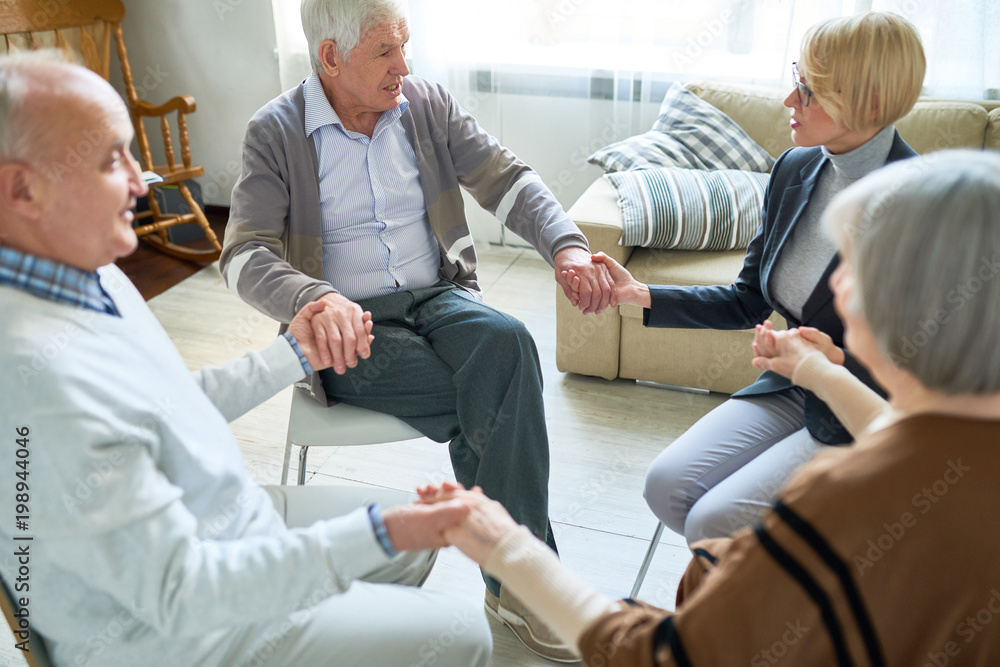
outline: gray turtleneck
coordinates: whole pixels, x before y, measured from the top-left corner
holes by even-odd
[[[826,160],[810,198],[799,220],[795,223],[775,265],[772,289],[775,298],[796,318],[801,320],[803,308],[837,251],[836,245],[825,233],[819,224],[822,213],[835,195],[864,176],[885,164],[894,139],[894,126],[890,125],[883,129],[863,145],[849,152],[837,155],[830,152],[825,146],[821,147]]]

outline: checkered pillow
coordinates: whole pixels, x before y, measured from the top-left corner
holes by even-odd
[[[745,249],[759,229],[761,211],[768,175],[757,172],[730,170],[707,171],[668,167],[611,173],[604,176],[617,191],[624,221],[621,245],[690,250],[722,250]]]
[[[773,158],[727,115],[675,82],[667,92],[661,105],[658,118],[650,131],[610,145],[591,155],[587,160],[611,172],[671,166],[693,169],[732,169],[760,172],[769,172],[774,162]]]

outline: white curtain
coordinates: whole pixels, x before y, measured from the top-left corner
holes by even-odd
[[[912,21],[920,32],[928,62],[924,94],[936,97],[972,99],[1000,99],[1000,4],[995,0],[920,0],[873,0],[872,9],[895,12]]]
[[[415,71],[425,75],[456,71],[535,75],[569,75],[586,78],[589,72],[619,73],[646,73],[671,80],[687,80],[705,77],[771,85],[787,84],[789,63],[797,58],[799,41],[808,27],[823,19],[874,9],[897,12],[914,22],[922,34],[929,61],[925,94],[942,97],[991,98],[1000,95],[1000,4],[994,0],[835,0],[827,3],[809,0],[545,0],[409,0],[411,50]],[[298,12],[299,0],[273,0],[283,84],[287,88],[309,72]]]
[[[976,99],[1000,97],[1000,2],[993,0],[652,0],[407,0],[411,41],[408,47],[411,72],[444,84],[481,125],[536,169],[564,206],[569,207],[601,172],[585,160],[589,154],[607,144],[651,129],[659,104],[670,82],[708,78],[769,86],[790,87],[790,63],[797,59],[801,38],[809,27],[824,19],[876,9],[894,11],[913,21],[922,35],[929,64],[924,95]],[[309,65],[299,17],[299,0],[273,0],[283,87],[289,89],[309,73]],[[467,212],[478,240],[509,242],[511,236],[471,202]]]

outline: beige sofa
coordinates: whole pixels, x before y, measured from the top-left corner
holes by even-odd
[[[649,329],[642,326],[642,309],[628,306],[609,310],[600,316],[582,315],[559,294],[557,298],[557,367],[561,371],[612,379],[618,377],[730,393],[752,383],[759,372],[750,364],[752,331]],[[711,252],[662,250],[620,246],[622,220],[614,190],[603,178],[598,178],[568,211],[589,240],[593,252],[602,251],[625,265],[637,279],[648,284],[697,285],[730,284],[740,271],[744,251]],[[919,153],[956,147],[1000,149],[1000,102],[921,99],[912,112],[896,124],[901,136]],[[686,84],[687,88],[733,118],[751,136],[775,158],[792,145],[788,123],[790,111],[781,103],[789,91],[703,82]]]

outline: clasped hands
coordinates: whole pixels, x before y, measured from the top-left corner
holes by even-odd
[[[573,306],[578,308],[585,314],[600,314],[609,307],[616,307],[619,301],[615,281],[607,267],[601,263],[593,261],[593,257],[588,250],[580,247],[572,246],[559,251],[554,258],[556,280]]]
[[[574,249],[583,251],[585,260],[562,268],[556,263],[557,278],[571,302],[586,313],[595,312],[600,313],[604,309],[588,311],[584,309],[583,293],[592,282],[591,274],[606,275],[611,279],[612,297],[608,305],[613,308],[620,304],[629,304],[647,308],[652,304],[648,286],[634,279],[628,270],[619,263],[602,252],[590,255],[578,247]]]
[[[774,330],[770,321],[766,321],[762,324],[756,326],[754,340],[752,344],[753,355],[752,364],[762,370],[769,370],[785,377],[791,379],[796,368],[803,358],[817,350],[823,353],[827,360],[835,364],[844,365],[845,357],[843,350],[836,346],[830,336],[815,328],[803,326],[783,331]]]
[[[288,330],[295,338],[311,366],[317,371],[332,367],[336,374],[344,374],[346,370],[357,366],[358,358],[367,359],[370,355],[370,346],[374,338],[372,334],[373,323],[371,313],[363,310],[358,304],[337,293],[330,292],[301,308],[289,325]]]
[[[517,525],[501,504],[486,497],[478,486],[468,491],[459,483],[445,482],[439,485],[429,485],[417,489],[418,501],[409,505],[399,505],[383,510],[382,515],[390,541],[398,552],[454,546],[482,567],[503,538],[517,529]]]

